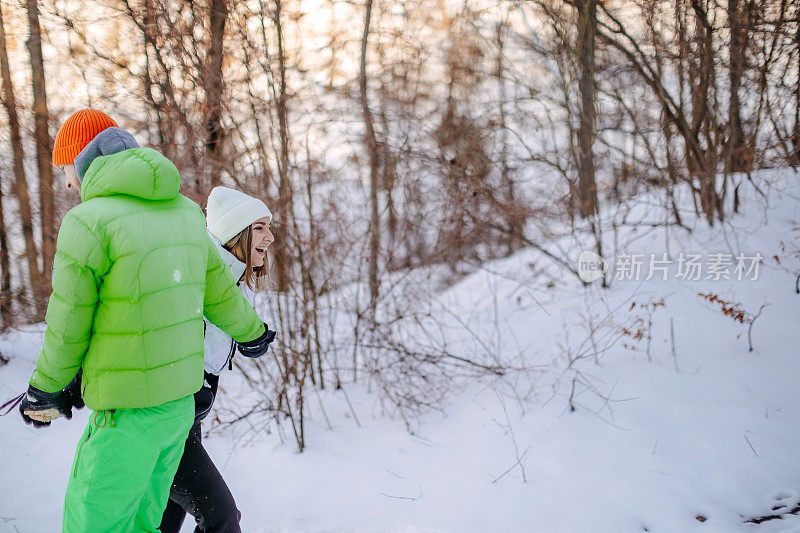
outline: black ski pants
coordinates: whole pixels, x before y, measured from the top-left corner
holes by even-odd
[[[187,513],[193,515],[197,524],[194,532],[240,533],[239,521],[241,516],[231,493],[224,480],[204,448],[201,439],[200,420],[191,428],[175,478],[170,490],[169,501],[162,518],[160,529],[161,533],[178,533]]]

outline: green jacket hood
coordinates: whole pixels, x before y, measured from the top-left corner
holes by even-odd
[[[81,198],[84,202],[98,197],[120,195],[126,195],[151,200],[171,200],[179,194],[180,176],[174,164],[156,150],[149,148],[133,148],[110,155],[95,158],[87,170],[81,185]]]

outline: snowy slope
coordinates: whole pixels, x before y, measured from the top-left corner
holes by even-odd
[[[764,258],[757,280],[684,280],[614,281],[610,289],[584,288],[568,276],[553,272],[553,280],[534,274],[550,267],[531,249],[492,263],[434,297],[454,317],[442,326],[455,350],[472,344],[476,353],[518,362],[525,372],[465,385],[440,411],[426,415],[417,435],[409,435],[399,421],[384,416],[374,394],[361,387],[347,387],[359,422],[352,418],[342,391],[325,391],[309,400],[308,449],[299,455],[290,441],[283,445],[276,431],[244,437],[233,432],[208,437],[207,446],[238,500],[244,531],[328,531],[735,532],[800,531],[800,516],[790,514],[755,525],[746,519],[785,512],[800,503],[800,296],[793,291],[800,243],[800,179],[791,170],[762,173],[767,201],[748,189],[741,214],[719,228],[619,231],[617,253],[761,253]],[[88,415],[84,410],[71,422],[60,421],[47,431],[35,431],[11,416],[0,419],[2,436],[0,459],[0,531],[57,531],[72,453]],[[9,397],[22,389],[31,372],[43,330],[37,324],[0,337],[0,351],[12,361],[0,369],[0,396]],[[696,293],[712,293],[754,315],[766,304],[752,328],[754,351],[748,352],[747,325],[738,323]],[[648,324],[647,302],[665,301],[653,311],[649,360],[646,333],[639,339],[620,334],[622,325],[632,333]],[[233,375],[223,376],[224,395],[235,396],[241,385]],[[596,361],[592,346],[603,348]]]

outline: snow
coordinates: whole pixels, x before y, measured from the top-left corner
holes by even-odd
[[[205,445],[230,486],[242,513],[242,531],[293,532],[383,531],[414,532],[488,531],[597,532],[800,532],[800,516],[789,514],[800,502],[800,327],[800,296],[794,292],[800,240],[800,181],[791,169],[758,173],[757,182],[768,181],[766,200],[747,190],[741,215],[714,229],[698,223],[691,235],[681,229],[619,230],[617,253],[667,253],[762,253],[758,280],[683,280],[673,278],[642,281],[614,280],[609,290],[593,285],[585,289],[568,275],[559,273],[530,248],[494,262],[435,295],[435,302],[454,315],[442,325],[452,348],[476,344],[475,334],[486,344],[477,351],[496,352],[506,361],[520,360],[530,371],[467,383],[448,397],[441,411],[426,413],[416,433],[411,435],[364,384],[345,385],[359,422],[352,417],[343,391],[327,390],[310,399],[306,451],[298,454],[289,435],[284,445],[276,428],[256,434],[235,430],[207,436]],[[1,419],[0,484],[0,531],[58,531],[64,492],[75,446],[89,414],[83,409],[71,422],[57,421],[48,430],[34,430],[12,415]],[[12,361],[0,369],[0,399],[23,391],[42,341],[42,324],[13,330],[0,338],[0,352]],[[696,293],[713,293],[753,314],[766,304],[752,328],[754,352],[748,352],[747,327],[722,314],[719,307]],[[665,305],[653,309],[649,362],[645,338],[619,337],[621,324],[632,330],[647,324],[647,304],[662,299]],[[222,403],[240,395],[241,380],[227,372],[221,379]],[[782,513],[782,518],[752,525],[747,519]],[[576,261],[583,247],[563,242]],[[595,363],[591,343],[606,348]]]

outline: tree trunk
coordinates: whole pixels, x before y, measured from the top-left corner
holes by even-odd
[[[386,91],[380,90],[380,110],[379,115],[383,133],[382,141],[379,146],[379,159],[381,167],[380,184],[385,194],[386,227],[387,247],[385,257],[385,264],[388,269],[393,269],[397,263],[395,255],[397,248],[398,212],[395,204],[394,191],[398,180],[397,176],[398,156],[389,146],[388,138],[390,130],[388,114]],[[383,49],[379,47],[379,61],[381,65],[385,64],[385,55]]]
[[[710,226],[714,224],[720,203],[716,188],[716,147],[711,136],[711,119],[712,114],[710,92],[714,77],[713,36],[707,10],[700,4],[700,0],[692,0],[692,5],[695,15],[695,26],[696,59],[691,60],[693,68],[689,70],[694,83],[692,94],[692,117],[691,134],[697,146],[704,146],[696,153],[694,164],[689,166],[690,170],[699,180],[700,206]],[[706,136],[705,146],[699,142],[700,131]]]
[[[746,67],[746,53],[748,38],[745,13],[749,8],[745,5],[744,11],[740,4],[741,0],[728,0],[728,16],[730,27],[730,41],[729,52],[730,56],[729,77],[729,86],[728,141],[726,147],[726,155],[725,168],[726,172],[749,172],[752,168],[752,151],[747,145],[742,125],[740,91],[741,83]]]
[[[800,165],[800,24],[798,22],[795,35],[795,44],[797,60],[797,80],[795,88],[795,118],[792,138],[793,142],[792,151],[790,159],[790,164],[795,165]],[[795,13],[796,20],[800,20],[800,6],[797,6]]]
[[[223,95],[223,78],[222,71],[224,52],[223,48],[225,27],[228,11],[227,0],[212,0],[210,8],[210,41],[208,50],[207,63],[204,69],[204,86],[206,98],[206,152],[211,167],[210,178],[211,188],[221,184],[221,145],[223,132],[221,122]]]
[[[36,319],[42,318],[44,306],[41,296],[42,275],[37,263],[38,252],[34,237],[31,209],[26,175],[23,163],[24,155],[21,137],[19,120],[11,76],[6,44],[2,8],[0,4],[0,73],[2,77],[3,103],[7,113],[9,122],[10,138],[13,156],[13,167],[15,178],[15,191],[19,205],[22,231],[25,242],[25,255],[27,260],[29,281],[32,298],[36,305]]]
[[[277,111],[279,127],[280,151],[278,169],[279,178],[277,208],[278,220],[274,221],[276,244],[274,250],[277,289],[282,292],[288,290],[289,282],[289,272],[291,267],[287,241],[290,219],[293,215],[293,192],[289,178],[289,136],[287,98],[286,59],[283,45],[282,20],[282,0],[275,0],[276,7],[273,21],[275,25],[278,51],[279,73],[279,92],[277,102]]]
[[[157,23],[153,0],[144,0],[144,10],[142,32],[144,57],[145,63],[143,77],[143,84],[145,100],[154,113],[157,133],[157,143],[150,142],[156,145],[161,152],[169,159],[174,159],[172,136],[166,129],[163,110],[164,96],[162,95],[160,101],[156,102],[153,92],[154,81],[151,74],[150,47],[151,43],[155,43],[154,29]]]
[[[507,103],[504,56],[505,52],[504,32],[506,27],[505,23],[498,22],[496,26],[496,40],[497,48],[496,69],[495,73],[497,78],[498,88],[498,103],[501,185],[504,189],[505,224],[508,230],[504,237],[508,255],[514,252],[520,245],[524,233],[525,215],[520,212],[520,207],[517,202],[517,195],[515,183],[511,173],[508,150],[508,134],[506,108]]]
[[[4,214],[2,183],[3,179],[0,179],[0,282],[0,330],[5,328],[14,324],[14,320],[12,316],[12,309],[10,267],[8,242]],[[0,176],[5,176],[4,172]]]
[[[371,319],[374,323],[379,292],[378,275],[378,261],[380,242],[380,234],[378,206],[378,196],[379,164],[378,146],[373,121],[373,117],[368,104],[367,91],[367,75],[366,70],[368,41],[372,10],[372,0],[366,0],[366,10],[361,45],[360,70],[359,78],[360,100],[365,128],[365,141],[368,153],[370,166],[370,236],[369,269],[370,307]]]
[[[593,146],[595,134],[595,95],[594,60],[597,0],[581,0],[578,16],[578,47],[580,70],[580,79],[579,83],[581,99],[581,109],[578,133],[578,174],[579,180],[578,193],[580,205],[580,213],[583,218],[589,217],[597,212],[597,189],[595,179],[595,170],[593,152]]]
[[[41,298],[49,298],[53,262],[55,253],[56,234],[54,209],[53,188],[52,144],[48,128],[49,121],[39,19],[39,10],[37,0],[27,0],[27,11],[29,26],[29,37],[27,42],[31,63],[33,95],[33,105],[35,121],[35,133],[37,166],[39,174],[39,198],[41,218],[42,252],[42,268],[43,276],[41,288]]]

